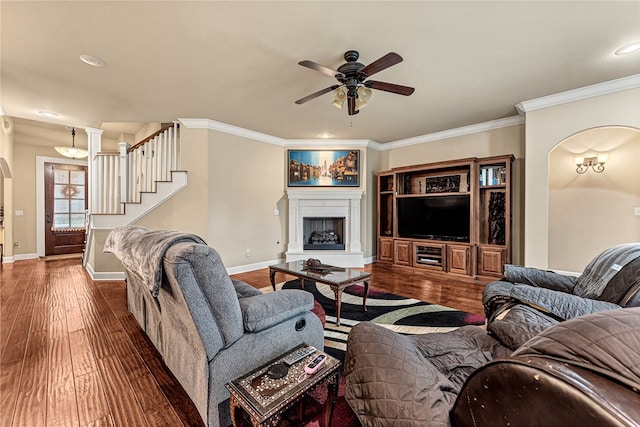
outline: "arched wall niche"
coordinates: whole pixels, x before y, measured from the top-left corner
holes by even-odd
[[[602,126],[577,132],[558,143],[549,153],[548,209],[549,223],[549,269],[562,271],[581,272],[589,261],[597,254],[608,247],[627,242],[640,241],[640,217],[635,215],[635,208],[640,207],[640,128],[620,126]],[[603,155],[608,156],[603,171],[599,174],[591,168],[579,175],[576,170],[575,158]]]

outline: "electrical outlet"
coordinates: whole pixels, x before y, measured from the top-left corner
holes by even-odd
[[[635,206],[634,211],[635,216],[640,216],[640,207],[636,207]]]
[[[251,255],[251,251],[250,249],[246,249],[245,253],[246,257],[250,257]]]

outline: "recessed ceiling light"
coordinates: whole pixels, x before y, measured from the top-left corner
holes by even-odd
[[[624,55],[632,53],[637,51],[640,50],[640,41],[639,41],[632,43],[620,48],[614,52],[617,55]]]
[[[105,65],[104,61],[99,58],[89,55],[81,55],[80,57],[81,61],[89,65],[96,67],[101,67]]]
[[[60,115],[54,112],[49,111],[45,111],[41,110],[42,111],[38,111],[38,114],[42,116],[49,117],[53,117],[51,118],[57,117]]]
[[[331,134],[330,134],[326,132],[325,132],[321,134],[320,133],[320,137],[324,139],[327,139],[331,137]]]

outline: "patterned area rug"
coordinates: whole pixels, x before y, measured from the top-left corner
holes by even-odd
[[[325,336],[325,351],[343,361],[346,348],[346,343],[349,332],[354,325],[362,321],[371,321],[403,334],[420,334],[442,332],[447,332],[465,325],[484,325],[484,317],[464,312],[440,305],[425,302],[388,293],[380,292],[370,288],[366,303],[367,311],[363,311],[362,303],[364,292],[364,287],[360,285],[354,285],[346,289],[342,295],[341,318],[341,326],[336,326],[335,295],[329,286],[309,281],[304,281],[304,289],[313,294],[315,299],[321,304],[326,313]],[[284,289],[300,289],[300,280],[293,280],[280,285]]]
[[[366,303],[367,311],[364,313],[362,306],[364,287],[360,285],[355,285],[345,289],[342,296],[341,325],[336,327],[335,295],[329,286],[305,280],[304,289],[313,294],[315,299],[322,305],[326,316],[326,322],[324,330],[325,344],[324,351],[344,362],[347,337],[352,327],[362,321],[371,321],[403,334],[419,334],[451,331],[463,325],[484,325],[484,317],[460,311],[447,307],[374,290],[370,288]],[[305,398],[302,411],[291,411],[281,424],[285,427],[301,426],[306,427],[318,427],[324,424],[323,411],[326,400],[326,389],[321,387],[315,392]],[[338,396],[332,419],[332,427],[361,427],[360,423],[344,398],[344,378],[340,375]],[[300,280],[294,280],[276,285],[276,289],[301,289]],[[273,291],[270,287],[260,289],[264,293]]]

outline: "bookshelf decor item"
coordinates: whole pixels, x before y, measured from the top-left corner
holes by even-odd
[[[288,150],[288,187],[358,187],[360,172],[360,150]]]

